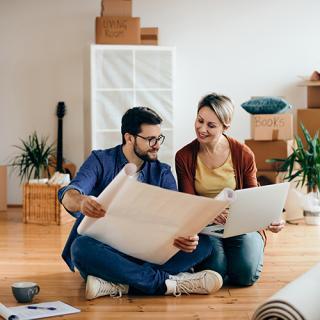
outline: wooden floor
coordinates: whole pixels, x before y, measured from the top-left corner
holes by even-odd
[[[212,319],[250,319],[257,306],[285,285],[307,270],[316,263],[320,261],[320,227],[314,226],[307,226],[302,223],[298,225],[287,225],[284,231],[279,234],[269,234],[269,240],[266,250],[263,274],[258,283],[251,287],[246,288],[224,287],[218,292],[208,296],[154,297],[131,297],[115,298],[105,297],[88,302],[84,298],[84,283],[78,273],[71,273],[60,258],[60,253],[70,229],[71,225],[57,226],[44,226],[21,223],[21,209],[9,209],[9,212],[0,212],[0,301],[6,305],[13,306],[17,305],[11,293],[10,283],[23,280],[38,282],[41,288],[41,292],[34,301],[35,303],[47,301],[61,300],[81,309],[81,313],[63,317],[70,319]]]

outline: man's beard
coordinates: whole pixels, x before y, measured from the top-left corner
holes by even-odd
[[[143,152],[138,148],[136,144],[134,144],[134,151],[135,155],[141,159],[141,160],[146,161],[151,161],[149,162],[155,161],[157,160],[157,156],[154,158],[150,158],[150,155],[149,157],[148,152]],[[154,149],[150,149],[148,150],[152,150]]]

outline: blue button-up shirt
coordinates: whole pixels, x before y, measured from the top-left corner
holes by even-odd
[[[73,189],[78,190],[81,194],[97,196],[103,191],[128,162],[122,150],[122,145],[115,146],[117,147],[104,150],[99,150],[93,151],[89,157],[83,164],[75,177],[68,186],[61,188],[58,192],[59,201],[61,202],[66,191]],[[174,178],[169,165],[162,163],[158,161],[145,162],[139,173],[138,178],[139,181],[171,190],[177,190],[176,182]],[[71,259],[71,253],[70,249],[73,242],[78,236],[77,228],[84,216],[81,212],[71,213],[77,219],[71,231],[63,251],[62,256],[72,271],[74,271],[74,265]]]

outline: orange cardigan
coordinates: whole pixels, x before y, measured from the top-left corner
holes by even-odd
[[[230,147],[233,166],[235,171],[236,189],[243,189],[258,186],[256,175],[257,170],[254,155],[250,148],[247,146],[230,137],[226,136],[228,140]],[[198,153],[200,145],[197,139],[185,146],[176,153],[175,160],[176,169],[179,191],[196,195],[195,185],[196,163]],[[260,233],[266,244],[266,235],[264,230],[261,230]]]

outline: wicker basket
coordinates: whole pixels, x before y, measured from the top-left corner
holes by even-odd
[[[62,186],[58,185],[38,184],[32,184],[26,183],[23,187],[23,222],[26,223],[53,224],[61,225],[68,222],[74,220],[73,218],[64,208],[59,202],[57,196],[58,189]]]

